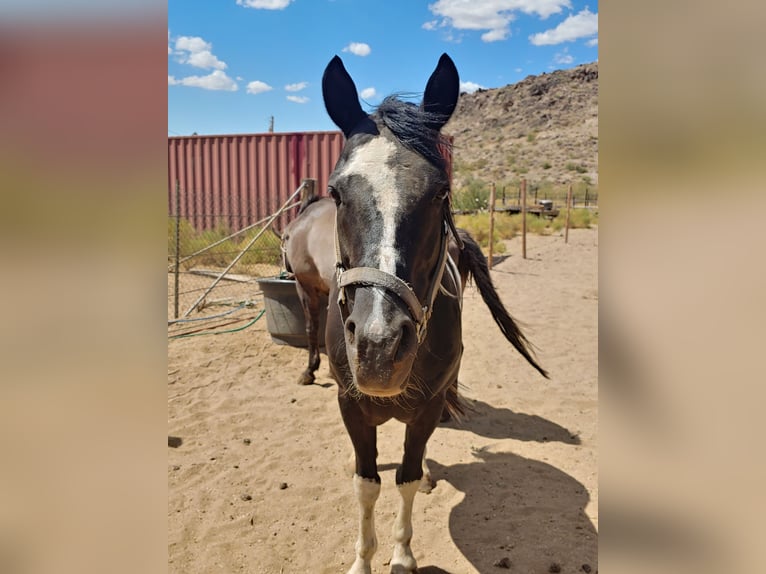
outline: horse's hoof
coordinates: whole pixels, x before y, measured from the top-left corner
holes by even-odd
[[[304,372],[301,376],[298,381],[299,385],[310,385],[314,383],[315,381],[315,377],[313,373],[310,373]]]

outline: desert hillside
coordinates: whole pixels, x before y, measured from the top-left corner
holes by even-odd
[[[526,78],[513,85],[461,94],[456,112],[443,131],[454,136],[453,162],[456,188],[471,178],[500,183],[513,181],[523,176],[531,182],[547,181],[554,185],[571,183],[596,186],[598,181],[598,62]]]

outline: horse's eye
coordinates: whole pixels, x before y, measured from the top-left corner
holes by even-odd
[[[445,187],[437,192],[434,196],[434,200],[437,201],[441,201],[445,200],[448,196],[450,191],[450,187]]]
[[[331,198],[335,201],[336,205],[341,203],[340,202],[340,196],[336,188],[332,186],[328,186],[328,193]]]

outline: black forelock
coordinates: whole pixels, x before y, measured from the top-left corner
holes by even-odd
[[[439,146],[449,149],[449,140],[438,131],[428,127],[429,123],[437,119],[438,114],[429,113],[413,103],[401,100],[395,94],[386,97],[375,110],[373,118],[383,124],[406,147],[422,156],[430,163],[443,170],[446,169],[446,163]]]

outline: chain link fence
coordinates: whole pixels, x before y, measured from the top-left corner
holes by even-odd
[[[252,306],[258,298],[257,277],[278,276],[282,269],[281,237],[273,227],[260,225],[247,226],[243,224],[232,230],[231,221],[237,221],[229,215],[205,215],[205,230],[199,231],[186,219],[175,216],[168,217],[168,319],[176,319],[190,314],[190,309],[196,316],[220,313],[220,306]],[[226,272],[210,292],[206,293],[215,280]]]

